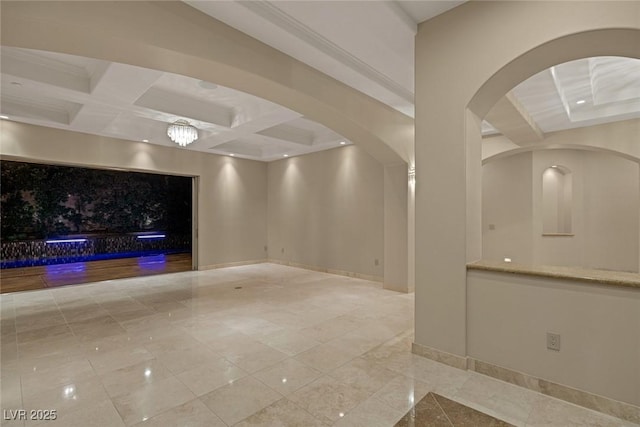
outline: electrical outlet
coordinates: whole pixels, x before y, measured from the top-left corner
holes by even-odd
[[[377,266],[379,265],[379,259],[375,259],[374,261],[374,265]]]
[[[281,248],[281,253],[284,254],[285,250],[284,248]]]
[[[549,333],[548,331],[547,336],[547,347],[548,349],[556,351],[560,351],[561,341],[561,339],[560,334]]]

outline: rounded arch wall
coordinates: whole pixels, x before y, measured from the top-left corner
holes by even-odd
[[[416,168],[416,344],[453,355],[452,364],[466,366],[467,344],[466,263],[482,258],[481,194],[481,119],[498,99],[523,80],[550,66],[588,56],[613,55],[640,58],[640,2],[475,2],[471,1],[420,25],[416,39],[416,137],[415,146]]]

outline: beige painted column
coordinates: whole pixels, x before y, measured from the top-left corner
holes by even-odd
[[[398,165],[384,167],[384,288],[401,292],[409,292],[408,269],[408,190],[407,184],[408,178],[408,168],[406,162]]]
[[[415,161],[412,161],[409,167],[408,194],[408,271],[408,284],[409,292],[415,292],[415,270],[416,266],[415,241],[416,243],[415,234],[415,227],[416,223],[415,212],[415,189],[416,185],[415,172]]]
[[[470,110],[466,110],[465,126],[466,158],[466,263],[478,261],[482,258],[482,152],[481,119]]]

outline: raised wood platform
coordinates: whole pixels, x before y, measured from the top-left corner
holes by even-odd
[[[77,284],[133,277],[188,271],[192,270],[192,259],[191,254],[175,254],[154,256],[96,261],[45,266],[6,269],[0,270],[0,293],[22,291]]]

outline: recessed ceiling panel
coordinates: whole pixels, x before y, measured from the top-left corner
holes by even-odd
[[[612,57],[596,57],[573,61],[555,66],[533,76],[513,89],[513,93],[543,131],[548,132],[631,119],[640,117],[640,60],[628,58]]]

